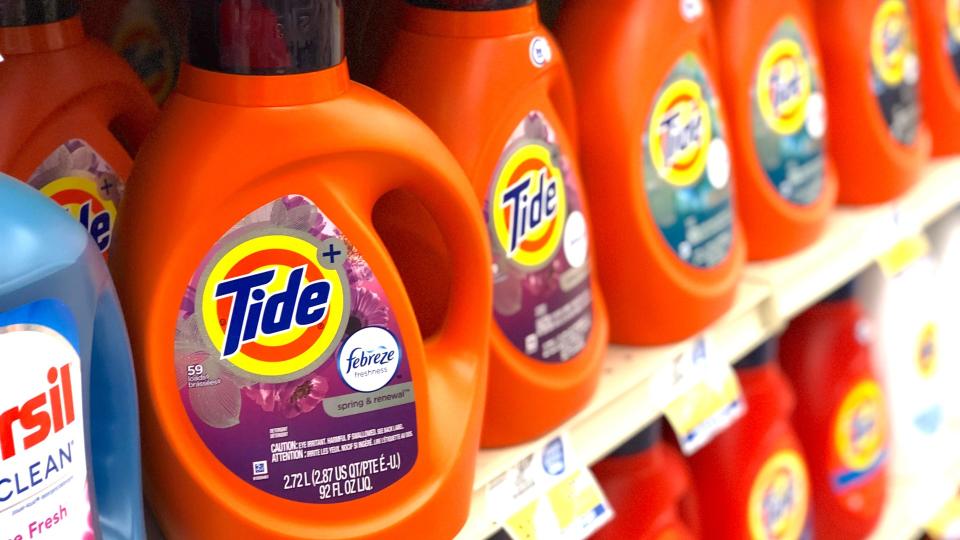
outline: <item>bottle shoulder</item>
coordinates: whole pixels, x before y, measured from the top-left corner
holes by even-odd
[[[61,208],[32,188],[5,176],[0,176],[0,233],[5,239],[4,254],[0,263],[0,295],[29,285],[73,265],[83,264],[86,251],[90,248],[86,232]]]

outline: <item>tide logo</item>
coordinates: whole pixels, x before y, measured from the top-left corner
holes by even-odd
[[[936,342],[937,332],[935,323],[927,323],[921,331],[917,350],[916,363],[918,371],[923,378],[930,379],[935,375],[938,363]]]
[[[955,42],[960,43],[960,0],[946,0],[946,8],[945,6],[948,30],[952,40]]]
[[[749,524],[753,538],[794,540],[800,538],[805,526],[809,503],[809,481],[805,465],[799,454],[793,450],[785,450],[777,453],[764,464],[757,476],[751,491],[749,506]]]
[[[0,414],[0,462],[13,458],[20,451],[27,451],[45,441],[51,434],[59,432],[76,420],[72,380],[70,370],[70,364],[66,364],[59,368],[52,367],[47,371],[46,381],[51,387]],[[20,437],[14,432],[26,433]],[[15,425],[20,425],[20,429],[14,430]]]
[[[159,100],[167,96],[172,90],[176,80],[177,68],[176,54],[170,39],[164,33],[159,22],[148,15],[142,19],[128,9],[113,40],[112,46],[134,69],[145,84],[152,96]]]
[[[671,83],[659,98],[654,108],[649,129],[649,143],[652,162],[661,177],[670,184],[681,187],[692,185],[700,180],[706,167],[709,145],[712,139],[712,124],[709,103],[705,100],[701,86],[693,80],[682,79]]]
[[[782,135],[790,135],[800,130],[804,125],[806,118],[806,106],[811,94],[811,67],[805,55],[803,45],[792,39],[781,39],[769,47],[762,57],[757,77],[757,97],[760,110],[766,122],[773,131]]]
[[[319,245],[316,239],[304,233],[272,229],[269,233],[238,242],[220,252],[206,268],[198,288],[198,307],[204,332],[225,363],[246,376],[261,380],[289,380],[315,369],[336,346],[344,332],[350,308],[350,297],[342,266],[346,258],[346,249],[339,240],[328,240]]]
[[[834,427],[834,438],[836,449],[842,465],[852,471],[865,471],[876,465],[883,457],[887,444],[887,431],[886,406],[883,391],[874,380],[865,380],[856,384],[842,401],[837,414]]]
[[[878,9],[874,17],[871,35],[871,54],[874,68],[882,81],[888,85],[897,85],[904,81],[906,73],[906,63],[911,37],[909,12],[903,0],[884,0]]]
[[[514,151],[499,170],[494,181],[489,210],[494,236],[508,258],[521,266],[538,269],[551,261],[561,245],[567,213],[567,197],[563,174],[554,159],[550,148],[538,143],[528,143]]]
[[[66,209],[90,234],[101,253],[106,253],[110,246],[117,213],[116,206],[113,201],[101,197],[97,180],[78,176],[70,176],[57,179],[43,186],[40,191]]]

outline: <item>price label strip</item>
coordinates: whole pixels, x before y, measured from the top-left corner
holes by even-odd
[[[928,238],[923,234],[914,234],[905,237],[894,245],[890,250],[879,256],[877,261],[884,274],[889,277],[894,277],[901,274],[914,263],[926,256],[930,253],[930,243]]]
[[[960,494],[958,494],[944,506],[927,526],[926,529],[928,536],[936,540],[951,540],[960,538]]]
[[[709,353],[705,339],[701,337],[696,340],[691,348],[676,358],[657,386],[671,389],[665,393],[665,402],[662,407],[664,414],[677,436],[682,452],[686,455],[692,455],[743,415],[747,408],[736,373],[728,363]]]
[[[487,515],[503,527],[507,534],[515,540],[584,540],[612,519],[613,511],[602,490],[588,468],[579,461],[566,434],[553,439],[535,452],[529,454],[488,484],[486,494]]]

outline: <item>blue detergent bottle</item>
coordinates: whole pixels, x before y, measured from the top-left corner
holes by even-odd
[[[122,314],[104,260],[83,229],[64,210],[32,188],[0,174],[0,540],[50,539],[145,539],[142,497],[137,397],[131,354]]]

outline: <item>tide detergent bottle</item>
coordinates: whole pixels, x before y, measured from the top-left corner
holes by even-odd
[[[737,180],[737,204],[746,235],[748,256],[751,260],[775,258],[795,252],[817,239],[836,200],[837,184],[835,169],[826,151],[826,111],[822,69],[814,31],[812,8],[806,0],[778,0],[759,2],[744,0],[716,0],[714,4],[721,62],[721,80],[730,122],[733,164]]]
[[[502,446],[530,440],[554,428],[583,407],[596,388],[608,335],[608,321],[594,266],[590,219],[579,171],[573,94],[562,55],[552,38],[539,22],[536,4],[531,0],[410,0],[403,6],[396,35],[378,78],[378,88],[405,105],[432,127],[457,157],[472,182],[475,198],[482,206],[493,251],[494,296],[489,389],[482,441],[485,446]]]
[[[745,246],[734,208],[728,131],[718,92],[715,42],[709,6],[699,0],[676,2],[653,0],[568,0],[560,13],[558,36],[570,62],[576,93],[588,200],[598,217],[595,222],[600,274],[610,313],[612,341],[636,345],[664,343],[683,339],[703,329],[731,306],[745,257]]]
[[[22,183],[0,173],[0,236],[3,240],[3,256],[0,260],[0,443],[0,534],[5,539],[54,538],[124,540],[145,539],[142,499],[137,398],[132,359],[120,308],[106,267],[96,247],[81,228],[56,205]]]
[[[429,129],[394,102],[349,80],[343,49],[341,0],[289,1],[198,0],[191,3],[190,57],[158,128],[138,157],[126,205],[131,219],[121,219],[114,265],[132,336],[141,382],[147,495],[163,532],[170,538],[409,538],[427,531],[439,537],[452,537],[468,515],[486,381],[486,353],[492,294],[486,236],[463,172]],[[414,199],[435,222],[450,269],[449,290],[434,289],[446,308],[440,326],[428,336],[421,333],[407,293],[404,257],[417,258],[418,253],[386,251],[378,216],[395,212],[394,198]]]
[[[873,350],[875,369],[883,379],[889,404],[891,431],[894,446],[892,471],[916,486],[935,488],[942,480],[942,475],[955,457],[956,437],[947,424],[948,405],[953,396],[955,385],[950,366],[956,361],[944,356],[941,348],[944,332],[938,326],[942,319],[939,312],[939,300],[952,292],[938,288],[936,263],[931,253],[925,253],[900,267],[874,265],[858,279],[857,294],[876,328]]]
[[[125,59],[141,79],[157,102],[161,104],[174,89],[185,42],[185,23],[180,0],[82,0],[82,18],[85,28],[90,34],[106,43]]]
[[[933,136],[933,154],[939,156],[960,153],[960,124],[957,120],[960,115],[960,0],[914,0],[919,32],[919,44],[923,74],[921,81],[921,91],[924,107],[924,118]]]
[[[908,0],[837,0],[814,2],[820,49],[830,53],[824,55],[829,124],[834,135],[829,138],[829,150],[836,164],[839,178],[839,202],[845,204],[874,204],[888,201],[902,194],[916,182],[921,168],[929,155],[931,146],[930,134],[922,118],[919,84],[921,76],[913,15]]]
[[[776,343],[771,341],[764,344],[739,362],[736,367],[747,405],[747,412],[743,417],[689,459],[700,504],[701,528],[723,539],[788,540],[810,537],[810,481],[802,446],[789,420],[795,406],[794,395],[776,360]]]
[[[832,539],[867,538],[876,527],[884,509],[890,452],[890,432],[886,395],[872,363],[870,326],[865,312],[853,294],[853,284],[849,283],[792,321],[780,340],[780,360],[797,394],[797,407],[793,414],[793,422],[807,455],[811,479],[815,538]]]
[[[101,252],[106,254],[110,248],[125,181],[132,167],[132,157],[155,120],[156,106],[130,68],[103,45],[86,37],[81,26],[76,0],[0,0],[0,76],[0,159],[0,171],[22,179],[66,208],[90,233]]]
[[[608,498],[616,514],[613,520],[591,537],[598,540],[611,539],[655,540],[660,539],[689,540],[697,538],[697,503],[693,493],[691,474],[683,458],[675,448],[665,443],[662,438],[662,420],[657,420],[634,437],[605,459],[592,467],[593,472]]]

